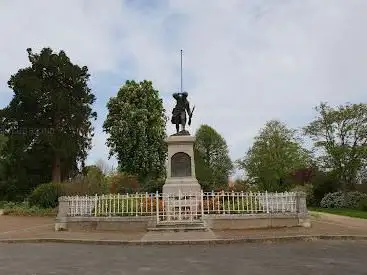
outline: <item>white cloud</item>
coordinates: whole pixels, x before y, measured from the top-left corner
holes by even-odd
[[[122,1],[44,1],[40,0],[26,1],[4,1],[0,3],[0,35],[5,43],[0,43],[0,96],[4,93],[8,77],[27,62],[25,48],[31,47],[37,50],[44,46],[65,50],[74,61],[88,65],[96,83],[100,72],[121,74],[121,85],[127,73],[139,80],[146,78],[152,80],[155,86],[161,90],[168,114],[174,103],[169,96],[179,88],[179,49],[184,48],[184,86],[191,87],[188,91],[192,104],[197,106],[193,123],[192,132],[202,123],[211,125],[224,135],[229,144],[233,158],[238,158],[245,153],[253,137],[266,121],[273,118],[279,118],[295,127],[303,126],[313,115],[313,106],[323,99],[333,103],[342,103],[346,101],[366,101],[364,75],[367,69],[367,36],[363,28],[367,23],[367,2],[363,0],[283,0],[262,1],[220,0],[180,0],[160,1],[158,6],[140,10]],[[94,160],[106,155],[105,136],[97,132],[91,157]],[[113,95],[118,91],[106,90],[95,90],[97,97],[102,94]],[[170,124],[168,129],[171,133],[174,129]],[[98,87],[103,87],[104,83],[98,83]]]

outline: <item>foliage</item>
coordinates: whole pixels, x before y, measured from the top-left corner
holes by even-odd
[[[195,160],[196,176],[204,191],[209,191],[226,188],[228,185],[228,179],[233,169],[233,165],[229,155],[228,147],[225,140],[218,132],[208,125],[201,125],[196,133],[195,152]]]
[[[56,54],[49,48],[43,48],[39,54],[33,53],[31,49],[27,49],[30,65],[21,69],[15,74],[11,76],[8,82],[9,88],[13,90],[14,95],[8,106],[0,111],[0,127],[4,132],[8,140],[5,150],[6,165],[5,169],[7,182],[4,186],[14,192],[13,197],[24,196],[39,184],[52,181],[57,182],[69,177],[77,169],[77,162],[84,162],[91,145],[92,128],[90,119],[96,119],[96,113],[92,111],[91,106],[95,100],[95,96],[91,92],[87,84],[89,76],[87,67],[80,67],[72,63],[63,50]]]
[[[232,186],[229,186],[223,190],[225,191],[232,192],[230,191],[237,192],[249,192],[250,190],[250,186],[247,181],[242,180],[238,179],[237,179]]]
[[[86,175],[81,175],[77,176],[70,181],[61,183],[50,183],[38,185],[29,196],[29,200],[30,206],[34,207],[49,208],[55,208],[58,204],[58,198],[61,196],[70,196],[81,195],[79,196],[88,195],[103,194],[107,192],[107,188],[106,181],[103,175],[95,174],[96,170],[90,169]]]
[[[230,194],[228,197],[224,196],[218,196],[214,195],[211,197],[206,197],[203,202],[203,208],[205,214],[221,214],[225,213],[230,214],[230,213],[243,214],[251,213],[258,210],[260,206],[260,202],[254,199],[251,201],[244,196],[243,198],[236,196],[232,197]]]
[[[107,162],[102,159],[98,159],[95,164],[95,165],[102,173],[102,174],[106,176],[113,173],[114,172],[114,168],[107,163]]]
[[[17,203],[12,202],[8,202],[3,205],[4,213],[3,212],[4,215],[17,216],[56,216],[57,214],[57,208],[42,208],[35,206],[30,207],[28,203],[27,202]]]
[[[354,192],[348,192],[346,198],[346,207],[348,208],[357,209],[359,206],[361,201],[367,199],[367,194],[356,191],[352,191]]]
[[[84,175],[79,175],[75,177],[70,181],[64,182],[61,185],[62,191],[62,195],[69,196],[73,196],[77,195],[81,196],[88,195],[93,195],[97,194],[100,195],[108,192],[107,180],[103,175],[98,177],[94,174],[94,170]]]
[[[238,161],[240,168],[244,169],[249,179],[253,182],[258,185],[261,190],[270,192],[277,191],[284,191],[290,188],[290,186],[286,184],[286,179],[292,172],[305,167],[308,167],[310,163],[310,157],[309,152],[302,148],[299,141],[295,135],[295,131],[287,128],[285,124],[284,124],[279,121],[273,120],[266,123],[265,127],[261,130],[259,134],[255,139],[253,146],[249,149],[246,155],[242,160]]]
[[[147,198],[145,198],[140,205],[141,205],[141,208],[142,212],[149,213],[156,213],[157,209],[157,199],[155,198],[151,199]],[[162,199],[158,199],[158,208],[160,212],[163,212],[164,208],[164,204]]]
[[[304,185],[298,185],[294,187],[289,191],[294,192],[304,192],[306,195],[306,201],[308,206],[315,205],[314,191],[313,186],[312,184],[306,184]]]
[[[82,172],[83,175],[89,175],[87,174],[93,175],[99,178],[104,177],[103,171],[96,165],[91,165],[83,167]]]
[[[292,185],[302,185],[309,184],[312,180],[315,175],[316,170],[311,167],[302,167],[304,168],[297,169],[291,172],[291,174],[287,177],[287,181]]]
[[[214,197],[208,198],[203,200],[203,209],[205,214],[220,213],[221,213],[221,210],[223,210],[223,206],[222,201],[221,201],[219,196]]]
[[[3,209],[5,205],[9,204],[8,203],[7,201],[0,201],[0,209]]]
[[[321,201],[320,206],[324,208],[343,208],[356,209],[358,208],[361,201],[367,199],[367,194],[361,193],[357,191],[351,192],[347,192],[347,193],[338,191],[340,192],[338,192],[330,193],[326,194],[324,198]]]
[[[149,179],[154,179],[164,177],[165,171],[165,163],[167,151],[166,145],[164,141],[165,137],[165,126],[166,120],[162,101],[159,97],[159,92],[153,88],[151,81],[145,81],[138,83],[134,81],[127,81],[120,89],[116,97],[111,97],[107,105],[108,109],[108,114],[103,126],[104,130],[109,136],[107,143],[110,149],[110,155],[116,155],[118,162],[120,171],[129,174],[138,176],[143,185]]]
[[[159,179],[151,179],[147,181],[146,182],[143,187],[143,192],[154,193],[158,191],[160,193],[162,193],[163,186],[165,183],[165,179],[161,178],[157,178]]]
[[[320,149],[321,156],[319,160],[323,167],[333,170],[344,190],[353,190],[356,182],[358,173],[362,167],[366,167],[367,153],[367,104],[347,104],[333,108],[325,103],[322,103],[315,108],[318,113],[318,117],[307,126],[304,129],[305,134],[309,135],[315,142],[316,148]]]
[[[358,204],[358,209],[362,211],[367,211],[367,198],[364,198],[360,200]]]
[[[312,204],[314,206],[320,206],[320,203],[323,197],[328,193],[332,193],[338,191],[339,184],[332,172],[324,172],[316,170],[315,171],[310,183],[313,187],[313,198],[314,200]]]
[[[4,200],[8,199],[8,194],[10,193],[7,187],[6,176],[6,163],[5,156],[3,150],[5,149],[7,141],[7,137],[3,135],[0,133],[0,200]],[[1,123],[0,125],[0,130],[1,132]]]
[[[367,193],[367,183],[365,184],[357,184],[356,186],[356,190],[363,193]]]
[[[36,206],[42,208],[55,208],[58,204],[58,199],[60,195],[61,197],[61,184],[57,183],[45,183],[47,184],[42,184],[36,187],[33,191],[29,197],[29,203],[31,207]]]
[[[97,216],[106,216],[110,214],[114,216],[135,216],[137,212],[141,216],[148,216],[152,213],[156,213],[157,207],[156,209],[157,200],[154,196],[152,199],[147,197],[137,198],[128,198],[124,196],[119,200],[108,197],[110,196],[106,196],[99,199],[97,209],[93,209],[92,212],[97,214]],[[160,213],[164,210],[163,204],[163,200],[159,199],[158,201]]]
[[[328,213],[338,215],[346,216],[364,219],[367,219],[367,211],[363,211],[354,209],[334,208],[312,208],[309,210],[315,211]]]
[[[119,193],[120,194],[141,192],[141,188],[137,177],[135,176],[128,175],[123,173],[117,173],[108,177],[108,181],[109,191],[110,193],[115,194]]]

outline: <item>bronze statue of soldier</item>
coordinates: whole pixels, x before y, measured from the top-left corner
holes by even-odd
[[[191,111],[190,109],[190,105],[188,99],[187,101],[188,94],[187,92],[184,92],[180,93],[174,93],[172,97],[176,99],[176,105],[173,110],[172,113],[172,117],[171,122],[176,125],[176,130],[177,134],[189,135],[188,131],[185,130],[186,120],[186,112],[189,117],[188,123],[189,127],[191,124],[191,120],[193,112],[195,108],[195,106]],[[181,132],[180,130],[180,124],[182,128]]]

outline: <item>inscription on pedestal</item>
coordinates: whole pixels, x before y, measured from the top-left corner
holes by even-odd
[[[185,153],[181,152],[174,154],[171,159],[171,177],[190,177],[191,175],[191,159],[189,155]]]

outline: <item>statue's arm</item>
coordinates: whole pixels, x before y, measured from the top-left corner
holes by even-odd
[[[190,114],[191,116],[190,104],[188,100],[186,103],[186,110],[189,116]]]

